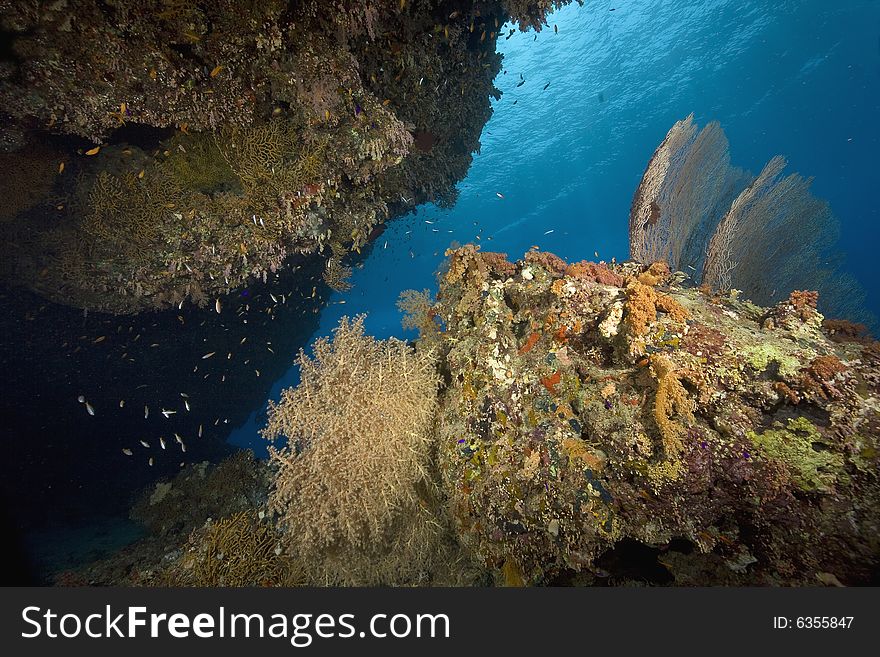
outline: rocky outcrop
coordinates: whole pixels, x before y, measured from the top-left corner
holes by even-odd
[[[880,551],[878,459],[880,435],[880,362],[877,343],[832,341],[823,330],[815,294],[799,292],[769,310],[738,298],[682,286],[683,274],[671,274],[664,264],[566,263],[551,254],[533,251],[517,262],[467,246],[452,252],[432,315],[442,319],[443,366],[449,383],[442,393],[438,443],[444,488],[460,540],[505,583],[601,582],[610,575],[624,579],[611,557],[623,546],[640,546],[648,568],[664,576],[650,581],[690,584],[817,584],[821,581],[864,582],[876,575]]]
[[[487,119],[501,58],[494,49],[500,27],[511,17],[524,28],[541,26],[546,11],[560,2],[349,1],[288,3],[267,0],[251,3],[144,0],[133,3],[4,3],[1,25],[12,45],[0,67],[0,103],[3,113],[0,161],[6,206],[0,215],[4,251],[3,279],[32,289],[57,302],[122,314],[190,302],[204,305],[255,277],[265,279],[295,253],[317,254],[327,260],[326,281],[344,289],[348,270],[342,259],[359,250],[381,230],[381,224],[423,202],[454,203],[454,184],[465,175]]]

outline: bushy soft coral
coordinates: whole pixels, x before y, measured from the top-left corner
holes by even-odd
[[[676,458],[681,452],[683,447],[682,438],[686,430],[686,426],[675,420],[676,416],[685,422],[690,422],[693,418],[692,409],[693,405],[688,396],[687,392],[675,372],[672,362],[667,357],[654,355],[651,359],[651,365],[657,380],[657,388],[654,409],[654,418],[660,432],[666,456],[671,459]]]
[[[670,273],[669,265],[663,261],[656,261],[649,265],[646,270],[637,276],[637,280],[641,283],[652,287],[656,286],[668,280]]]
[[[627,299],[625,321],[633,336],[643,336],[647,334],[649,328],[656,320],[656,312],[660,311],[668,315],[676,322],[684,322],[689,316],[688,311],[670,297],[656,291],[651,287],[635,280],[631,280],[626,287],[626,295]]]
[[[818,356],[806,367],[801,370],[800,377],[800,387],[808,396],[819,396],[825,399],[840,396],[840,392],[833,382],[836,376],[846,371],[846,368],[835,355]]]
[[[609,269],[606,265],[586,261],[583,261],[566,266],[565,270],[566,276],[586,280],[592,280],[602,284],[614,286],[618,287],[622,287],[624,283],[623,277]]]

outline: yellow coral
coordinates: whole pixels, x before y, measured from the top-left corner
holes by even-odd
[[[650,265],[646,271],[638,275],[637,280],[641,283],[653,287],[657,285],[665,279],[669,277],[670,272],[669,267],[665,261],[656,261]]]
[[[240,180],[246,191],[252,190],[260,184],[280,171],[284,156],[292,151],[294,147],[295,133],[288,124],[280,120],[275,120],[249,127],[226,126],[215,133],[215,141],[219,151]]]
[[[270,450],[279,465],[270,499],[270,507],[278,513],[290,549],[304,561],[313,579],[340,583],[383,584],[410,581],[424,568],[438,539],[434,482],[429,477],[431,458],[431,428],[436,408],[437,377],[434,353],[416,349],[397,339],[379,341],[364,335],[362,316],[353,321],[343,318],[332,340],[320,339],[313,344],[314,360],[300,354],[301,381],[298,387],[284,391],[280,404],[271,406],[265,436],[271,439],[285,435],[289,445],[282,451]]]
[[[259,520],[253,512],[242,512],[219,520],[209,525],[202,535],[196,535],[191,554],[183,560],[184,569],[192,571],[183,581],[191,585],[203,587],[284,586],[296,582],[296,570],[288,558],[280,556],[278,539],[266,523]]]
[[[666,356],[654,355],[651,359],[651,365],[658,382],[654,410],[654,418],[660,432],[665,454],[668,459],[674,459],[679,456],[683,448],[682,439],[686,431],[686,427],[672,418],[676,416],[686,421],[693,421],[693,405],[685,389],[674,370],[674,365]]]
[[[183,195],[175,182],[160,170],[154,170],[142,178],[130,173],[120,176],[103,171],[97,175],[88,193],[88,206],[81,223],[82,230],[92,238],[97,246],[112,249],[121,248],[128,252],[147,246],[156,240],[162,231],[163,224],[173,218],[173,212],[178,208]]]
[[[626,287],[626,323],[632,335],[638,337],[646,335],[650,326],[656,319],[656,312],[660,311],[668,315],[676,322],[684,322],[689,316],[688,311],[672,298],[666,295],[659,293],[650,286],[635,280],[630,280]]]
[[[571,461],[579,460],[587,467],[597,473],[603,469],[603,461],[591,450],[586,445],[583,440],[572,438],[565,438],[562,443],[563,447],[567,453]]]
[[[352,286],[349,281],[353,270],[349,267],[343,264],[339,257],[333,256],[327,262],[323,274],[323,279],[330,288],[337,291],[344,292],[350,290]]]
[[[406,290],[401,293],[397,302],[397,307],[404,314],[402,325],[404,329],[415,329],[419,331],[420,339],[419,343],[433,344],[440,335],[440,330],[434,318],[436,312],[430,291],[426,289],[420,292],[415,290]]]
[[[172,140],[168,147],[170,155],[163,165],[171,177],[176,180],[181,187],[208,192],[236,181],[236,176],[218,146],[212,135],[206,134],[185,135],[181,133]]]

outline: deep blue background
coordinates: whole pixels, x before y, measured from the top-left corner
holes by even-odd
[[[450,242],[473,242],[479,234],[484,250],[504,251],[516,259],[533,244],[569,259],[627,257],[628,212],[632,197],[650,156],[673,123],[693,112],[699,125],[718,119],[730,140],[732,163],[756,173],[774,154],[786,155],[790,171],[814,178],[813,193],[828,200],[841,223],[841,246],[848,256],[847,267],[868,290],[868,309],[880,315],[880,295],[876,288],[876,248],[880,234],[878,205],[880,134],[880,1],[641,0],[568,6],[551,15],[549,28],[538,34],[518,32],[498,44],[506,59],[496,84],[504,93],[482,135],[482,149],[460,189],[460,200],[451,211],[423,205],[413,216],[393,222],[353,277],[353,290],[332,296],[322,315],[318,334],[328,335],[342,314],[368,313],[367,331],[378,337],[414,337],[402,331],[395,303],[400,291],[411,288],[436,290],[435,273]],[[249,422],[231,434],[235,444],[263,448],[256,430],[264,424],[264,409],[256,409]],[[294,367],[273,387],[272,398],[298,380]]]

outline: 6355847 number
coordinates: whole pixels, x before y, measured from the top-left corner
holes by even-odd
[[[853,616],[819,616],[795,617],[793,618],[781,616],[777,616],[773,618],[773,625],[774,629],[849,629],[852,625],[854,618]]]

